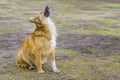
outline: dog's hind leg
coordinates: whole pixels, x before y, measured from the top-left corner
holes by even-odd
[[[27,55],[24,54],[23,56],[23,53],[19,53],[23,51],[20,51],[16,58],[16,62],[18,67],[29,68],[29,69],[33,69],[34,67],[30,61],[30,59],[29,61]],[[21,54],[22,54],[22,55],[21,56]],[[26,59],[26,57],[27,57],[27,58]]]
[[[31,70],[35,68],[31,62],[27,60],[26,61],[29,66],[28,65],[28,69],[30,69]]]
[[[24,57],[23,58],[23,59],[25,63],[23,63],[28,65],[26,67],[31,70],[35,68],[34,67],[32,63],[32,62],[29,57],[27,57],[27,54],[26,56],[27,58]]]
[[[23,63],[25,63],[21,56],[19,55],[17,55],[16,60],[16,65],[19,67],[24,67],[27,66]]]
[[[22,60],[18,61],[17,59],[17,66],[20,67],[27,68],[29,65],[24,61]]]

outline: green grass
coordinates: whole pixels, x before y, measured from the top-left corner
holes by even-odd
[[[62,21],[55,21],[55,24],[57,28],[63,28],[68,25],[70,25],[64,20],[60,20]]]
[[[104,25],[112,25],[119,24],[119,21],[117,20],[110,19],[104,18],[100,18],[102,19],[98,19],[97,22]]]
[[[83,52],[85,53],[94,54],[98,53],[99,55],[99,50],[98,50],[94,48],[86,48]]]
[[[120,29],[119,28],[117,29],[110,29],[106,28],[102,30],[101,29],[97,30],[90,30],[86,29],[88,30],[82,29],[77,30],[79,29],[76,30],[72,30],[71,33],[75,34],[79,34],[92,35],[99,35],[108,36],[106,35],[111,36],[113,36],[120,37]]]
[[[63,53],[64,51],[64,55],[66,55],[70,57],[74,57],[78,54],[79,54],[81,53],[75,50],[67,49],[58,49],[56,53]]]
[[[74,5],[70,4],[72,5],[61,3],[57,4],[59,7],[70,8],[76,6],[73,4]]]
[[[115,9],[120,8],[120,4],[118,3],[102,3],[101,7],[102,6],[104,8],[117,8]]]
[[[101,79],[105,80],[118,79],[117,77],[120,77],[117,75],[120,75],[119,70],[120,70],[119,66],[120,68],[120,64],[119,62],[120,56],[114,57],[116,56],[112,57],[98,58],[94,57],[78,56],[71,58],[71,60],[57,60],[57,64],[58,68],[62,71],[58,74],[56,74],[52,72],[49,65],[44,65],[49,67],[43,68],[47,71],[46,72],[45,74],[40,74],[36,72],[38,71],[34,70],[29,70],[21,68],[16,67],[18,66],[13,66],[9,67],[9,70],[8,68],[4,69],[6,68],[1,69],[0,67],[0,69],[3,73],[7,71],[8,72],[2,75],[0,75],[1,79],[8,80],[6,79],[19,80],[19,79],[26,80],[30,79],[32,80],[36,79],[37,80],[42,80],[40,79],[47,80],[59,79],[62,80],[97,80]],[[74,52],[76,55],[76,52],[69,50],[64,50],[63,51],[71,53],[73,54]],[[115,79],[113,75],[116,75],[116,77]],[[62,51],[62,50],[59,50],[61,51]]]
[[[71,12],[67,11],[63,13],[62,12],[61,16],[71,18],[76,19],[74,18],[81,16],[77,13],[75,12]]]

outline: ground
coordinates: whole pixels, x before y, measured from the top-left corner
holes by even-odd
[[[10,0],[12,1],[6,0],[0,0],[0,80],[120,80],[120,1],[118,0],[51,0]],[[44,74],[39,74],[36,70],[30,70],[22,68],[17,67],[15,63],[16,63],[15,57],[21,45],[26,38],[34,31],[35,27],[35,25],[29,22],[28,19],[33,16],[39,14],[39,12],[43,10],[45,6],[45,5],[49,5],[51,8],[51,17],[54,21],[56,25],[58,33],[56,53],[56,60],[58,68],[62,71],[58,74],[54,73],[51,69],[50,64],[45,64],[43,69],[47,72]]]

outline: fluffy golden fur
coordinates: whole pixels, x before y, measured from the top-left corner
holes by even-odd
[[[42,68],[42,64],[44,63],[45,59],[47,59],[51,61],[51,65],[54,72],[59,72],[59,71],[56,66],[55,61],[55,54],[56,38],[56,29],[53,22],[51,20],[47,15],[47,18],[45,13],[49,12],[48,10],[44,10],[44,12],[41,12],[38,16],[34,17],[31,17],[29,21],[35,24],[36,26],[36,28],[34,32],[25,40],[18,53],[16,57],[16,61],[18,66],[21,67],[25,67],[30,69],[34,68],[34,64],[35,65],[39,73],[44,73],[43,69]],[[54,29],[51,28],[55,27],[54,28]],[[48,9],[48,6],[47,7]]]

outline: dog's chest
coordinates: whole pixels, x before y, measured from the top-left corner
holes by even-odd
[[[51,38],[50,43],[53,48],[57,47],[56,46],[56,35],[57,37],[56,31],[56,27],[54,26],[53,25],[51,29],[50,27]]]
[[[51,47],[54,48],[56,47],[56,38],[57,37],[53,36],[50,42]]]
[[[51,47],[54,48],[56,47],[56,35],[57,37],[56,27],[53,22],[52,22],[50,18],[47,18],[45,21],[46,25],[47,23],[48,28],[50,31],[51,38],[50,43]]]

